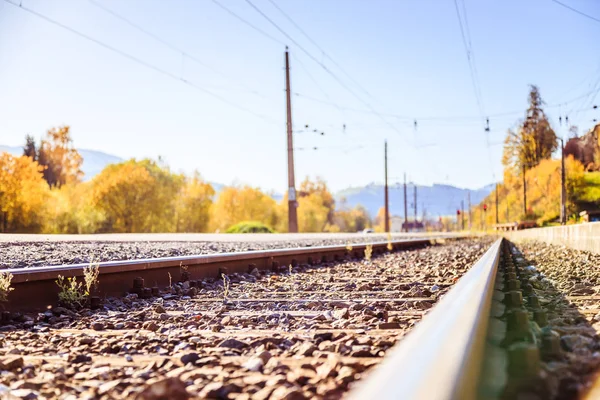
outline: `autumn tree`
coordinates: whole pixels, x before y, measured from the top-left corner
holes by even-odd
[[[325,229],[329,232],[353,232],[362,231],[370,225],[370,219],[367,211],[362,205],[358,205],[351,209],[346,206],[345,202],[342,202],[339,210],[335,210],[333,220],[333,224],[330,225]]]
[[[122,163],[109,165],[98,175],[92,180],[92,200],[94,204],[106,217],[106,230],[113,232],[174,232],[176,227],[175,208],[175,202],[183,181],[183,176],[171,173],[167,167],[162,166],[151,160],[146,159],[138,161],[133,159]]]
[[[45,167],[43,173],[45,179],[50,187],[59,186],[69,183],[75,183],[80,181],[83,175],[81,168],[83,160],[78,151],[74,148],[70,134],[70,127],[65,125],[58,128],[52,128],[47,131],[46,138],[42,140],[37,152],[37,160],[39,164]],[[28,136],[24,151],[31,154],[33,142],[33,149],[35,149],[35,144],[30,136]]]
[[[380,207],[376,216],[373,223],[374,229],[377,232],[385,232],[385,209],[384,207]]]
[[[226,229],[239,222],[246,221],[255,221],[260,222],[270,227],[276,227],[280,218],[276,202],[273,198],[259,189],[248,186],[231,186],[223,189],[219,194],[212,208],[211,217],[211,225],[213,230],[225,231]]]
[[[210,214],[210,209],[213,203],[213,199],[215,192],[214,188],[208,183],[203,180],[198,172],[194,172],[193,177],[186,177],[179,194],[176,207],[177,223],[176,232],[204,232],[208,230]]]
[[[2,232],[39,232],[43,215],[44,206],[48,193],[48,186],[43,178],[41,166],[30,157],[26,156],[16,157],[7,153],[0,153],[0,228]]]
[[[298,223],[300,232],[322,232],[331,228],[334,224],[333,219],[334,215],[335,201],[332,194],[329,190],[326,183],[322,178],[318,177],[313,181],[306,177],[300,185],[298,192]]]
[[[529,96],[529,106],[527,110],[525,120],[521,122],[516,131],[509,130],[504,142],[503,165],[508,168],[515,174],[520,174],[524,171],[534,167],[540,163],[543,159],[549,159],[558,146],[557,138],[542,108],[544,104],[537,86],[531,84]]]

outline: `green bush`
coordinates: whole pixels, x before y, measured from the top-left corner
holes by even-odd
[[[268,226],[260,222],[254,221],[245,221],[236,224],[227,229],[225,233],[275,233],[275,231]]]

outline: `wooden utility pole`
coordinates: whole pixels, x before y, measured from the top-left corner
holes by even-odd
[[[416,230],[417,216],[417,186],[418,185],[414,184],[414,216],[415,228]]]
[[[465,227],[465,223],[464,206],[464,200],[461,200],[461,228],[464,232]]]
[[[406,177],[406,173],[404,173],[404,216],[405,228],[405,232],[408,232],[408,228],[407,209],[407,190]]]
[[[561,201],[560,216],[561,224],[566,224],[566,213],[567,215],[566,208],[566,182],[564,150],[564,140],[560,137],[561,145]]]
[[[287,45],[286,47],[285,56],[286,78],[286,89],[287,111],[287,143],[288,165],[288,232],[293,233],[298,233],[297,208],[297,203],[295,185],[294,160],[293,149],[292,121],[291,108],[290,72],[289,71],[289,55]]]
[[[495,214],[496,220],[496,224],[499,224],[499,196],[498,192],[499,188],[498,183],[496,183],[496,194],[495,198],[496,212],[496,216]]]
[[[389,214],[389,202],[388,179],[388,174],[387,151],[387,141],[386,139],[384,146],[385,171],[384,201],[385,201],[385,232],[388,233],[390,232],[390,228],[389,223],[390,223]]]
[[[471,206],[470,191],[467,192],[467,197],[468,215],[468,225],[470,231],[472,228],[472,213]]]

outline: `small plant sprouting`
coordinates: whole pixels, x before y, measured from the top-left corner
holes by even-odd
[[[387,243],[388,241],[386,248],[387,246],[388,251],[390,251],[390,253],[393,249],[393,246],[391,242],[392,242],[392,236],[390,232],[388,232],[387,235]]]
[[[169,282],[169,290],[172,290],[172,277],[170,273],[171,272],[168,272]]]
[[[6,302],[8,299],[8,294],[15,289],[11,287],[11,282],[13,278],[13,275],[9,272],[1,272],[0,275],[0,302]]]
[[[372,244],[367,244],[364,251],[365,255],[365,259],[368,261],[372,260],[371,259],[372,253]]]
[[[83,282],[78,282],[75,276],[66,278],[64,276],[58,275],[57,284],[61,290],[58,295],[60,302],[65,306],[73,308],[79,307],[80,308],[84,305],[88,294],[85,290]]]
[[[230,287],[230,278],[226,275],[223,273],[222,272],[223,288],[224,289],[223,296],[225,302],[228,299]]]
[[[346,246],[346,250],[349,252],[351,252],[353,248],[352,244],[349,242],[347,242]]]
[[[85,295],[89,297],[92,292],[92,288],[97,286],[98,282],[99,270],[99,264],[91,262],[89,266],[83,268],[85,287]]]
[[[289,274],[290,275],[292,275],[292,270],[293,268],[291,264],[290,264],[288,268]]]

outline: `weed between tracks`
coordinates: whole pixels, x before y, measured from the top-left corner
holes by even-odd
[[[8,294],[15,289],[11,287],[11,282],[13,278],[13,275],[9,272],[1,272],[0,275],[0,302],[6,302],[8,299]]]
[[[84,278],[84,282],[78,282],[76,277],[69,277],[65,279],[63,275],[58,275],[57,284],[61,290],[58,295],[60,304],[72,308],[80,308],[85,305],[92,291],[93,287],[97,286],[99,273],[99,265],[96,263],[92,263],[83,269]]]
[[[364,251],[366,261],[370,261],[371,259],[373,249],[372,248],[372,244],[367,244]]]

